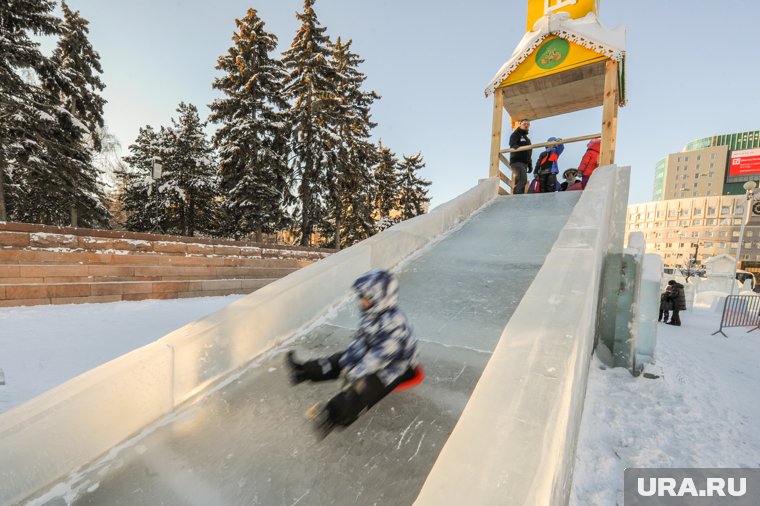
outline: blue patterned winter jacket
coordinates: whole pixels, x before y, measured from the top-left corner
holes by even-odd
[[[363,274],[354,284],[353,288],[359,295],[367,298],[372,302],[372,306],[362,314],[354,340],[340,358],[340,366],[346,373],[347,379],[352,382],[371,374],[376,373],[385,386],[390,384],[411,367],[416,367],[418,363],[417,341],[413,336],[412,329],[404,313],[397,307],[398,299],[398,282],[392,274],[384,270],[376,269]]]

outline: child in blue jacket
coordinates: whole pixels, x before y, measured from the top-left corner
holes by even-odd
[[[307,411],[307,416],[314,421],[319,437],[324,437],[336,426],[347,426],[354,422],[363,411],[367,410],[395,389],[398,385],[415,377],[417,373],[418,359],[417,343],[407,318],[398,307],[398,282],[392,274],[384,270],[376,269],[366,273],[356,280],[353,286],[359,297],[359,305],[362,313],[357,331],[347,350],[328,357],[302,362],[296,361],[293,350],[287,353],[287,364],[291,372],[291,383],[297,384],[307,380],[322,381],[344,377],[345,387],[325,404],[318,403]]]

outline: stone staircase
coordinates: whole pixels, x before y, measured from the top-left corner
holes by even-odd
[[[99,230],[0,222],[0,307],[28,305],[106,302],[151,299],[161,299],[250,293],[275,280],[330,254],[333,250],[214,239],[191,238],[119,231]]]

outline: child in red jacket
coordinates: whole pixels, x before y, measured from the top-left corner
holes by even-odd
[[[594,138],[587,145],[587,149],[579,165],[578,170],[582,175],[581,184],[584,190],[591,176],[591,175],[598,166],[598,160],[601,142],[601,138]]]

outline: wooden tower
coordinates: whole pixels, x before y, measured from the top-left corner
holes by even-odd
[[[489,177],[500,177],[512,193],[513,180],[499,168],[502,162],[511,171],[508,160],[509,149],[502,148],[503,111],[507,111],[512,129],[521,118],[535,120],[603,105],[601,133],[562,139],[564,143],[586,140],[601,136],[600,166],[611,164],[614,160],[618,107],[625,104],[624,80],[625,58],[625,28],[607,29],[598,21],[598,0],[529,0],[526,33],[509,59],[499,70],[489,83],[485,91],[486,96],[493,95],[494,102]],[[540,143],[531,147],[543,147],[550,143]]]

